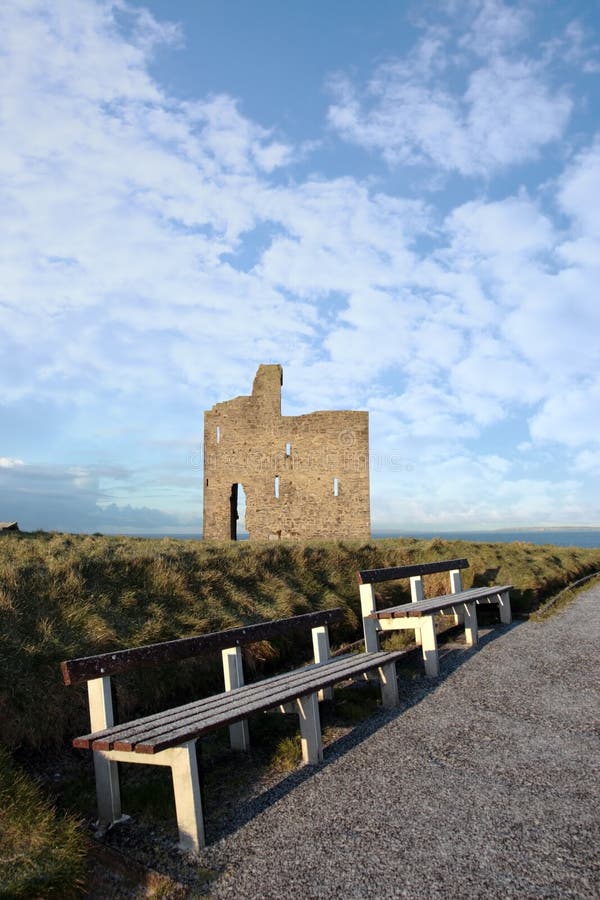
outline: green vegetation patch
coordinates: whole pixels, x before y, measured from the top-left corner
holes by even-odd
[[[359,591],[356,580],[357,570],[467,556],[472,566],[463,573],[465,587],[499,583],[513,583],[512,602],[515,615],[526,615],[571,582],[600,568],[600,549],[568,548],[521,543],[475,543],[462,541],[399,539],[302,543],[222,543],[42,533],[4,534],[0,543],[0,717],[3,723],[2,741],[10,748],[34,749],[59,748],[89,728],[85,685],[65,688],[58,666],[61,660],[213,631],[228,627],[340,606],[345,610],[345,622],[331,630],[334,646],[361,638]],[[223,689],[219,655],[114,678],[118,714],[121,720]],[[310,635],[293,635],[289,640],[258,643],[244,649],[244,664],[250,679],[294,666],[310,655]],[[407,583],[377,584],[378,603],[387,605],[409,599]],[[430,596],[448,591],[446,575],[427,578],[426,591]],[[498,615],[495,610],[482,610],[482,615]]]
[[[354,643],[362,637],[357,571],[467,556],[472,566],[463,573],[464,587],[511,583],[514,615],[527,616],[570,583],[600,569],[600,549],[566,548],[517,542],[509,544],[407,539],[302,543],[212,543],[82,535],[10,533],[0,540],[0,716],[3,742],[9,749],[43,757],[69,745],[72,738],[89,730],[86,685],[64,687],[59,666],[61,660],[224,629],[228,627],[341,606],[345,612],[345,622],[331,629],[332,646]],[[34,782],[16,771],[5,750],[0,750],[0,897],[73,897],[84,874],[86,842],[73,817],[59,818]],[[222,805],[222,784],[239,778],[241,793],[264,766],[281,771],[296,767],[299,757],[297,723],[281,715],[253,722],[253,752],[233,764],[224,733],[201,742],[210,817],[215,797]],[[220,654],[203,660],[194,660],[114,678],[117,714],[120,721],[223,689]],[[285,640],[259,643],[243,649],[248,680],[298,665],[310,657],[311,635],[295,635]],[[173,819],[172,790],[168,781],[140,769],[130,774],[123,773],[124,798],[147,820]],[[380,700],[367,684],[340,689],[331,712],[323,708],[323,727],[343,731],[375,708]],[[88,816],[93,807],[93,778],[88,764],[84,784],[76,769],[61,784],[61,803],[67,808]],[[378,604],[389,605],[409,600],[408,583],[377,584]],[[430,596],[448,591],[447,575],[426,578],[425,593]],[[389,646],[405,646],[407,635],[391,635]],[[496,609],[481,609],[481,616],[497,616]]]
[[[72,817],[58,817],[53,808],[33,781],[15,768],[6,749],[0,746],[0,898],[68,898],[77,896],[84,877],[86,849],[76,822]]]
[[[533,613],[530,617],[533,621],[542,622],[557,615],[573,603],[577,596],[594,585],[600,584],[600,575],[596,577],[587,577],[569,588],[564,589]]]

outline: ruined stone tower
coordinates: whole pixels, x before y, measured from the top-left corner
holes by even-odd
[[[246,527],[251,539],[265,540],[303,538],[370,538],[368,413],[353,411],[321,411],[299,416],[281,416],[281,390],[283,374],[281,365],[260,365],[254,380],[252,394],[218,403],[204,415],[204,495],[203,538],[219,540],[236,539],[239,485],[243,486],[246,497]]]

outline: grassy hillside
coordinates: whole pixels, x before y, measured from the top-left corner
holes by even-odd
[[[39,533],[14,534],[0,537],[0,715],[3,721],[2,740],[10,748],[58,747],[87,726],[85,688],[64,688],[58,666],[62,659],[173,638],[340,605],[346,609],[346,623],[333,634],[334,641],[357,640],[361,635],[356,577],[357,569],[467,556],[472,567],[464,573],[464,584],[513,583],[513,606],[518,616],[536,608],[539,602],[578,577],[600,568],[600,549],[567,548],[520,543],[488,544],[438,540],[388,539],[365,542],[204,544],[200,542]],[[145,677],[117,678],[121,715],[160,703],[155,680]],[[188,663],[169,668],[170,690],[175,687],[182,696],[213,678],[213,666]],[[294,648],[260,644],[249,649],[246,663],[262,669],[277,655],[289,656]],[[381,594],[401,602],[406,584],[383,588]],[[429,593],[446,592],[446,576],[432,576]]]
[[[464,586],[512,582],[515,615],[527,615],[568,583],[600,568],[600,550],[567,548],[520,543],[484,544],[437,540],[390,539],[361,542],[238,544],[217,545],[198,542],[76,535],[7,533],[0,536],[0,722],[0,767],[4,773],[0,791],[14,802],[5,802],[0,845],[0,884],[9,884],[10,897],[71,896],[81,883],[85,842],[72,816],[89,815],[94,805],[91,771],[62,779],[62,804],[72,815],[56,818],[50,800],[35,784],[13,770],[8,751],[16,752],[36,773],[50,751],[53,769],[68,769],[75,757],[63,752],[73,736],[88,730],[86,686],[64,687],[59,671],[60,660],[336,606],[346,609],[345,622],[332,633],[333,645],[361,638],[356,570],[466,556],[472,565],[464,574]],[[115,678],[119,718],[161,707],[163,686],[170,700],[183,701],[221,688],[220,660],[170,665],[162,678],[143,673]],[[308,656],[308,638],[304,645],[294,642],[252,645],[245,653],[246,668],[265,671],[274,665],[292,665],[298,655]],[[151,782],[151,789],[131,783],[129,790],[147,791],[155,804],[173,804],[169,784]],[[407,585],[382,585],[381,602],[408,600]],[[294,734],[283,731],[269,764],[275,764],[282,748],[297,752]],[[447,592],[447,575],[431,576],[425,590],[431,595]],[[217,780],[231,777],[231,765],[213,775]]]
[[[74,896],[85,875],[85,848],[78,829],[78,822],[71,816],[57,816],[50,803],[32,779],[16,769],[7,751],[0,746],[0,900],[16,900],[20,898],[57,898],[61,900]]]

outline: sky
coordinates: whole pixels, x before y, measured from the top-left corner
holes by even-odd
[[[147,0],[1,0],[0,19],[0,520],[18,520],[22,528],[111,533],[201,533],[203,412],[215,403],[249,392],[259,363],[280,363],[284,368],[283,414],[292,415],[324,409],[369,410],[372,527],[377,530],[452,530],[547,525],[600,525],[600,125],[599,120],[600,6],[588,0],[453,0],[415,3],[396,0]]]

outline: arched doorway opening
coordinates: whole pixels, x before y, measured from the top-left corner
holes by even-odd
[[[242,483],[233,483],[231,487],[230,502],[230,534],[231,540],[242,540],[247,539],[248,535],[246,531],[245,519],[246,515],[246,495]]]

